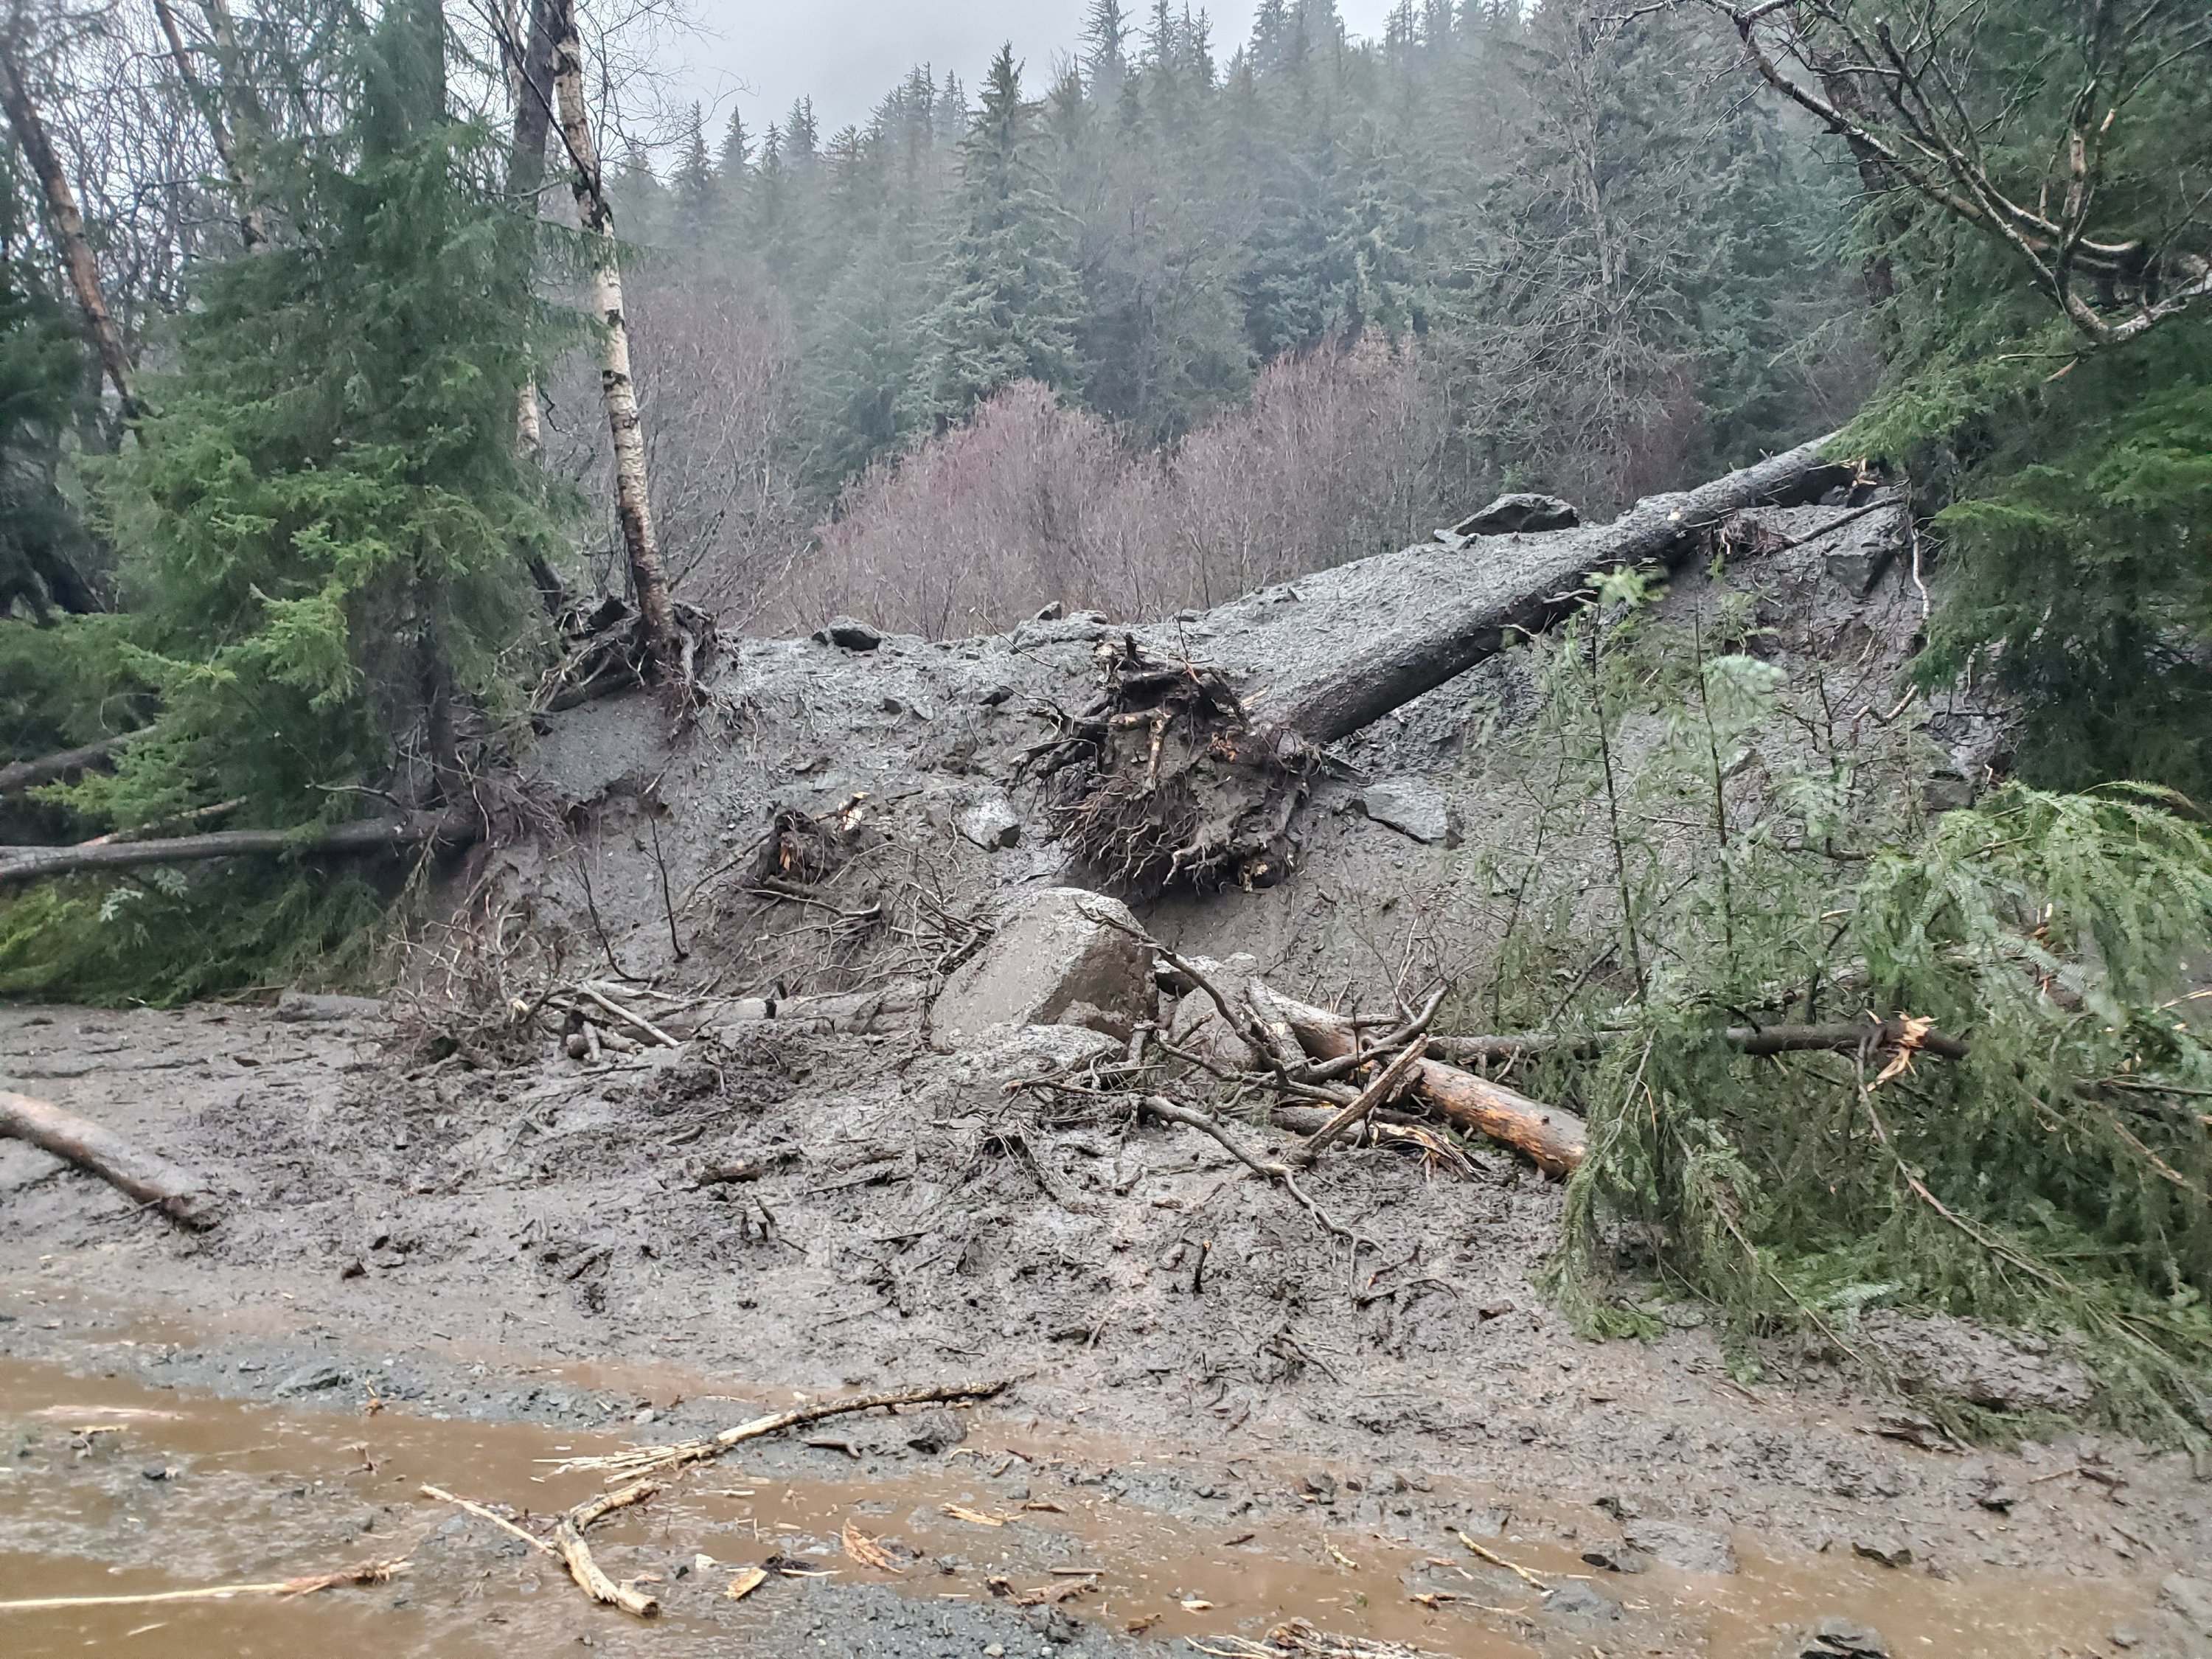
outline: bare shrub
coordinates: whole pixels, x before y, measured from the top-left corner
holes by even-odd
[[[812,509],[797,481],[801,468],[789,451],[794,416],[799,346],[787,308],[772,285],[647,269],[628,285],[628,307],[659,537],[675,595],[742,626],[758,613],[763,596],[809,542]],[[587,363],[578,357],[556,381],[547,416],[555,465],[580,484],[605,527],[590,553],[601,584],[620,579],[607,434]]]
[[[1046,387],[1022,383],[997,393],[964,425],[871,468],[848,491],[840,514],[775,592],[766,618],[803,629],[843,611],[896,630],[937,637],[1004,629],[1054,599],[1132,620],[1216,603],[1267,583],[1390,548],[1426,533],[1441,517],[1446,413],[1441,393],[1414,354],[1364,343],[1280,360],[1264,372],[1247,404],[1220,414],[1171,451],[1130,451],[1098,417],[1060,406]]]

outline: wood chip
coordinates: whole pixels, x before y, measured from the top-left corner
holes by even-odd
[[[967,1509],[957,1504],[946,1504],[940,1506],[941,1512],[951,1517],[969,1523],[994,1528],[1003,1527],[1010,1517],[992,1515]]]
[[[878,1543],[860,1533],[848,1518],[840,1534],[841,1544],[847,1556],[861,1565],[896,1574],[902,1573],[903,1568]]]
[[[765,1569],[757,1565],[744,1570],[731,1579],[726,1590],[726,1597],[734,1601],[744,1599],[766,1581],[769,1576]]]

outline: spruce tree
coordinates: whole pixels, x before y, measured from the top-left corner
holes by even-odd
[[[1069,260],[1070,228],[1037,163],[1038,111],[1022,96],[1018,68],[1009,44],[1001,47],[985,81],[981,101],[963,147],[960,180],[950,206],[954,223],[939,272],[939,298],[926,320],[921,357],[905,402],[905,425],[925,431],[959,421],[991,392],[1018,379],[1034,380],[1061,391],[1079,381],[1074,337],[1083,313],[1080,291]]]
[[[129,825],[219,801],[236,801],[233,823],[287,827],[356,816],[392,793],[424,804],[457,787],[460,729],[468,709],[504,703],[532,611],[525,556],[552,542],[539,479],[512,441],[514,401],[556,325],[532,285],[536,230],[502,191],[502,147],[483,126],[456,120],[447,100],[442,20],[434,0],[395,4],[352,46],[360,97],[333,137],[270,148],[263,163],[285,243],[207,270],[177,331],[176,367],[151,398],[155,413],[103,489],[143,649],[137,659],[163,701],[157,732],[128,750],[112,779],[84,786],[84,797]]]

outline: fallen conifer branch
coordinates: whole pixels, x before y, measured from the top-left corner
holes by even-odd
[[[41,1100],[0,1089],[0,1137],[23,1140],[97,1176],[140,1203],[156,1209],[184,1226],[202,1231],[216,1226],[221,1218],[220,1206],[204,1180],[100,1125]]]
[[[42,783],[57,781],[104,763],[143,733],[143,729],[117,734],[77,748],[0,765],[0,796],[21,792]]]
[[[221,1601],[241,1597],[301,1596],[337,1588],[383,1583],[408,1569],[410,1561],[402,1559],[365,1562],[337,1571],[269,1583],[223,1585],[168,1591],[88,1596],[50,1597],[0,1601],[0,1613],[57,1611]]]
[[[724,1430],[709,1437],[603,1455],[563,1460],[557,1465],[562,1472],[586,1469],[607,1472],[610,1482],[646,1474],[674,1469],[711,1460],[744,1442],[833,1417],[884,1407],[926,1403],[965,1403],[994,1397],[1012,1385],[1012,1378],[987,1381],[917,1386],[807,1405],[760,1417]]]

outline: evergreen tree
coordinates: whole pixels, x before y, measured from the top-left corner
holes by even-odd
[[[682,244],[696,246],[708,233],[718,217],[719,198],[718,183],[704,137],[702,113],[696,101],[690,107],[683,147],[673,183],[673,216],[677,236]]]
[[[1067,259],[1069,231],[1065,211],[1054,198],[1036,161],[1038,111],[1022,96],[1018,68],[1009,44],[1001,47],[986,79],[981,104],[963,147],[960,180],[950,207],[955,222],[939,276],[940,295],[925,324],[923,346],[905,407],[907,426],[926,430],[963,419],[989,393],[1017,380],[1031,379],[1058,389],[1072,389],[1079,379],[1073,338],[1082,314],[1080,290]]]
[[[533,289],[533,227],[501,193],[502,149],[482,127],[456,121],[446,100],[443,22],[434,0],[393,5],[353,48],[362,94],[340,132],[263,157],[287,243],[208,270],[178,331],[178,364],[104,493],[144,646],[138,660],[163,700],[157,732],[128,750],[112,779],[87,783],[80,793],[127,825],[229,799],[240,821],[283,826],[350,817],[387,789],[426,799],[456,787],[465,713],[504,706],[532,607],[524,556],[552,542],[539,483],[511,438],[514,401],[556,323]]]

